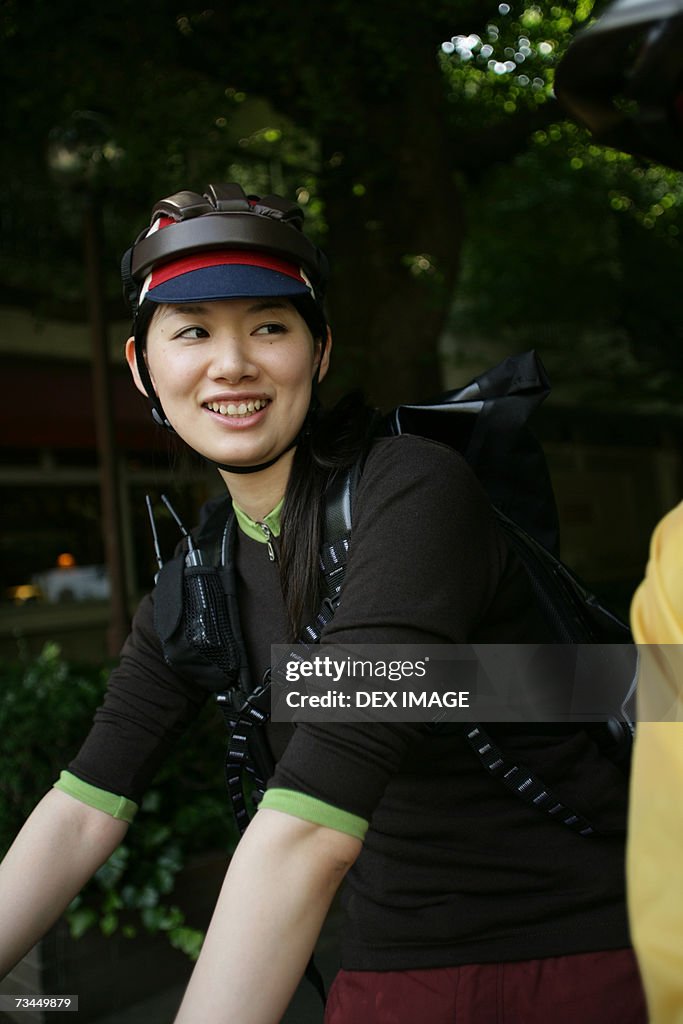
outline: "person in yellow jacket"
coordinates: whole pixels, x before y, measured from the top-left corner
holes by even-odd
[[[654,531],[645,579],[634,595],[631,611],[632,632],[639,646],[638,721],[633,757],[627,865],[630,928],[646,992],[651,1024],[683,1024],[683,884],[679,867],[683,850],[683,503],[667,514]],[[555,94],[571,115],[590,129],[597,141],[683,170],[683,0],[616,0],[592,26],[574,40],[556,71]]]
[[[646,577],[634,596],[631,613],[634,636],[640,647],[640,667],[638,687],[638,724],[632,772],[627,869],[631,931],[646,991],[651,1024],[683,1024],[683,887],[680,882],[680,864],[683,847],[683,502],[663,519],[654,532]]]

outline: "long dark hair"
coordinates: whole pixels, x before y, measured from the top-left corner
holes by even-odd
[[[353,465],[370,443],[378,414],[366,405],[361,392],[353,392],[328,411],[319,407],[309,414],[309,423],[296,449],[286,490],[282,518],[282,528],[279,560],[281,585],[292,639],[297,639],[302,630],[318,611],[322,600],[321,581],[318,560],[321,545],[325,491],[332,474]]]

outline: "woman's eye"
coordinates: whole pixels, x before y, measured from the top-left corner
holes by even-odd
[[[268,323],[261,326],[254,331],[255,335],[270,335],[284,333],[286,332],[286,328],[283,324],[277,323]]]
[[[192,325],[183,328],[176,333],[175,337],[180,338],[185,338],[191,340],[195,340],[206,337],[208,336],[208,332],[202,327]]]

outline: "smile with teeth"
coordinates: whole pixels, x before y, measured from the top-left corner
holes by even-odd
[[[267,399],[250,400],[238,403],[226,402],[209,402],[205,404],[207,408],[216,413],[233,417],[238,416],[246,416],[258,411],[265,407],[268,403]]]

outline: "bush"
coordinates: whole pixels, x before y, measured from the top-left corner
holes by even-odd
[[[223,781],[225,734],[221,718],[209,705],[156,777],[125,840],[71,905],[66,915],[72,935],[77,938],[97,923],[105,936],[118,932],[131,937],[141,930],[167,933],[172,944],[194,959],[198,955],[203,933],[186,926],[183,913],[171,900],[177,875],[190,854],[217,848],[231,851],[237,838]],[[0,662],[0,843],[0,854],[4,854],[26,817],[77,751],[89,727],[94,710],[101,702],[110,666],[90,667],[66,663],[56,644],[47,644],[38,659]]]

